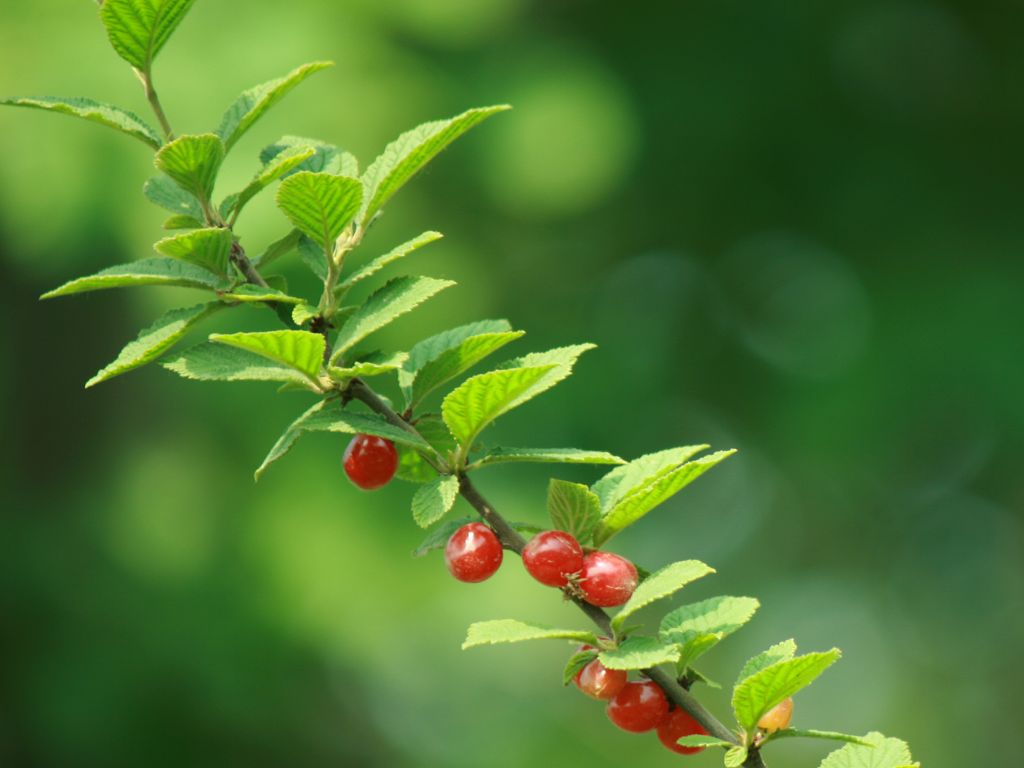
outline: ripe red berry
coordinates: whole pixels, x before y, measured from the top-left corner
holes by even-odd
[[[599,660],[595,659],[582,668],[576,675],[574,679],[579,690],[589,697],[599,700],[608,700],[617,695],[628,682],[628,673],[624,670],[612,670],[605,667]]]
[[[374,490],[387,484],[395,474],[398,464],[398,454],[393,442],[375,435],[357,434],[350,442],[344,453],[343,460],[344,470],[353,483],[364,490]]]
[[[690,747],[682,746],[677,743],[680,738],[690,735],[707,735],[707,731],[690,715],[684,710],[676,708],[671,711],[657,727],[658,737],[665,747],[677,753],[686,755],[695,754],[702,751],[705,747]]]
[[[553,587],[565,587],[568,582],[567,576],[577,573],[582,569],[584,557],[581,546],[572,535],[563,531],[553,530],[539,533],[528,542],[522,551],[522,560],[528,572],[541,583]]]
[[[447,568],[456,579],[465,582],[474,583],[486,580],[497,571],[503,560],[503,549],[495,533],[488,527],[480,523],[470,523],[458,529],[450,538],[445,548],[445,560]]]
[[[651,681],[627,683],[607,705],[606,712],[610,720],[617,726],[625,731],[637,733],[654,729],[664,720],[669,710],[669,704],[661,688]]]
[[[588,554],[584,557],[583,566],[579,580],[579,587],[585,600],[593,606],[610,607],[622,605],[630,598],[638,583],[638,574],[636,568],[630,561],[611,553],[596,551]]]

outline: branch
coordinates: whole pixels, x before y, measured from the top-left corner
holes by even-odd
[[[270,287],[246,255],[245,250],[237,240],[233,240],[231,250],[231,260],[238,268],[248,282],[264,288]]]
[[[174,134],[168,119],[153,84],[152,78],[150,73],[145,71],[136,70],[137,75],[143,84],[145,95],[163,131],[165,140],[169,142],[174,139]]]

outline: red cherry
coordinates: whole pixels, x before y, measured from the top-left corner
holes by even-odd
[[[481,582],[487,579],[497,571],[503,560],[503,549],[495,533],[488,527],[480,523],[470,523],[458,529],[450,538],[445,548],[445,562],[450,573],[458,580],[471,583]]]
[[[602,607],[610,607],[622,605],[630,598],[638,583],[638,574],[636,568],[630,561],[611,553],[596,551],[588,554],[584,557],[583,566],[579,580],[579,587],[585,600],[592,605]]]
[[[665,747],[677,753],[687,755],[695,754],[703,751],[704,747],[690,747],[682,746],[677,743],[680,738],[690,735],[707,735],[707,731],[689,714],[684,710],[677,708],[669,713],[667,717],[657,726],[658,737]]]
[[[353,483],[364,490],[374,490],[387,484],[395,474],[398,464],[398,454],[393,442],[375,435],[357,434],[351,441],[344,452],[343,461],[344,470]]]
[[[628,673],[624,670],[612,670],[605,667],[599,660],[595,659],[582,668],[576,675],[574,679],[579,690],[589,697],[599,700],[609,700],[618,694],[628,682]]]
[[[567,576],[579,572],[583,566],[583,551],[577,540],[569,533],[557,530],[540,532],[528,542],[522,551],[522,560],[527,570],[536,580],[545,585],[555,587],[565,587],[568,583]]]
[[[613,724],[626,731],[636,733],[648,731],[657,727],[665,718],[669,710],[669,704],[661,688],[651,681],[627,683],[606,706],[606,713]]]

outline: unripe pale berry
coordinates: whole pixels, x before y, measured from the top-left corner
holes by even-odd
[[[634,565],[626,559],[611,553],[596,551],[585,556],[578,583],[579,588],[585,600],[592,605],[602,607],[610,607],[622,605],[630,598],[638,583],[638,574]]]
[[[558,530],[540,532],[532,538],[523,549],[522,558],[525,568],[540,583],[554,587],[565,587],[568,583],[567,577],[582,570],[584,557],[582,549],[577,540],[569,533]]]
[[[608,700],[614,697],[628,682],[628,673],[624,670],[613,670],[606,668],[599,660],[594,659],[578,671],[574,677],[574,681],[579,690],[589,697],[599,700]],[[579,647],[578,652],[591,651],[597,651],[592,645],[584,644]]]
[[[677,743],[680,738],[691,735],[707,735],[707,731],[690,715],[684,710],[677,708],[671,711],[657,727],[658,738],[666,748],[675,752],[686,755],[695,754],[702,751],[705,747],[686,747]]]
[[[375,435],[357,434],[350,442],[344,453],[343,460],[344,470],[352,482],[360,488],[366,490],[374,490],[387,484],[395,474],[398,464],[398,454],[393,442]]]
[[[768,733],[774,733],[775,731],[782,730],[788,727],[791,721],[794,706],[792,696],[782,701],[763,715],[758,722],[758,727]]]
[[[669,710],[669,704],[661,688],[651,681],[627,683],[610,701],[606,708],[607,715],[614,724],[623,730],[636,733],[653,730],[664,720]]]
[[[497,571],[503,560],[503,549],[495,533],[484,524],[474,522],[461,527],[450,537],[445,550],[445,563],[450,573],[459,581],[474,583],[486,580]]]

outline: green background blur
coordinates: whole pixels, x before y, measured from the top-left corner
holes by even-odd
[[[459,143],[396,199],[365,244],[363,259],[432,227],[447,237],[406,262],[417,273],[454,278],[461,284],[378,337],[390,349],[473,318],[506,316],[529,333],[519,351],[587,340],[599,343],[568,382],[500,423],[490,437],[506,444],[607,449],[626,456],[699,441],[741,452],[614,543],[649,569],[678,558],[701,557],[720,572],[685,591],[689,601],[723,593],[761,597],[762,613],[706,660],[704,672],[728,684],[745,657],[792,635],[806,651],[841,645],[845,660],[797,700],[796,725],[903,736],[928,768],[1016,764],[1024,598],[1024,398],[1024,200],[1024,6],[1006,1],[584,3],[578,0],[200,1],[157,62],[158,87],[178,132],[208,131],[237,92],[318,57],[339,62],[290,96],[239,143],[223,172],[222,195],[249,179],[259,148],[287,132],[335,141],[367,162],[395,135],[421,121],[500,101],[516,105]],[[0,111],[0,277],[2,281],[0,616],[0,764],[7,766],[499,766],[720,765],[720,754],[675,757],[648,737],[617,733],[597,705],[558,683],[567,648],[557,643],[459,652],[468,622],[505,616],[580,627],[578,613],[532,583],[514,561],[484,585],[454,584],[438,557],[408,558],[420,536],[407,511],[412,487],[399,483],[372,495],[355,492],[340,473],[341,437],[311,436],[255,486],[250,474],[284,426],[309,403],[302,395],[275,396],[272,386],[195,384],[153,367],[85,392],[81,385],[161,310],[196,299],[178,289],[141,289],[38,303],[37,295],[69,278],[148,254],[164,216],[139,194],[152,162],[142,145],[87,123],[25,110]],[[0,4],[0,94],[84,94],[146,112],[137,82],[108,47],[91,1],[35,0]],[[510,518],[541,522],[547,477],[593,481],[599,471],[517,466],[481,473],[480,486]],[[286,230],[267,193],[243,214],[238,231],[253,252]],[[784,742],[769,753],[770,765],[815,766],[825,746]],[[203,328],[272,328],[273,314],[254,308]],[[287,262],[293,290],[313,290],[300,266]],[[727,716],[727,693],[704,691],[713,710]]]

